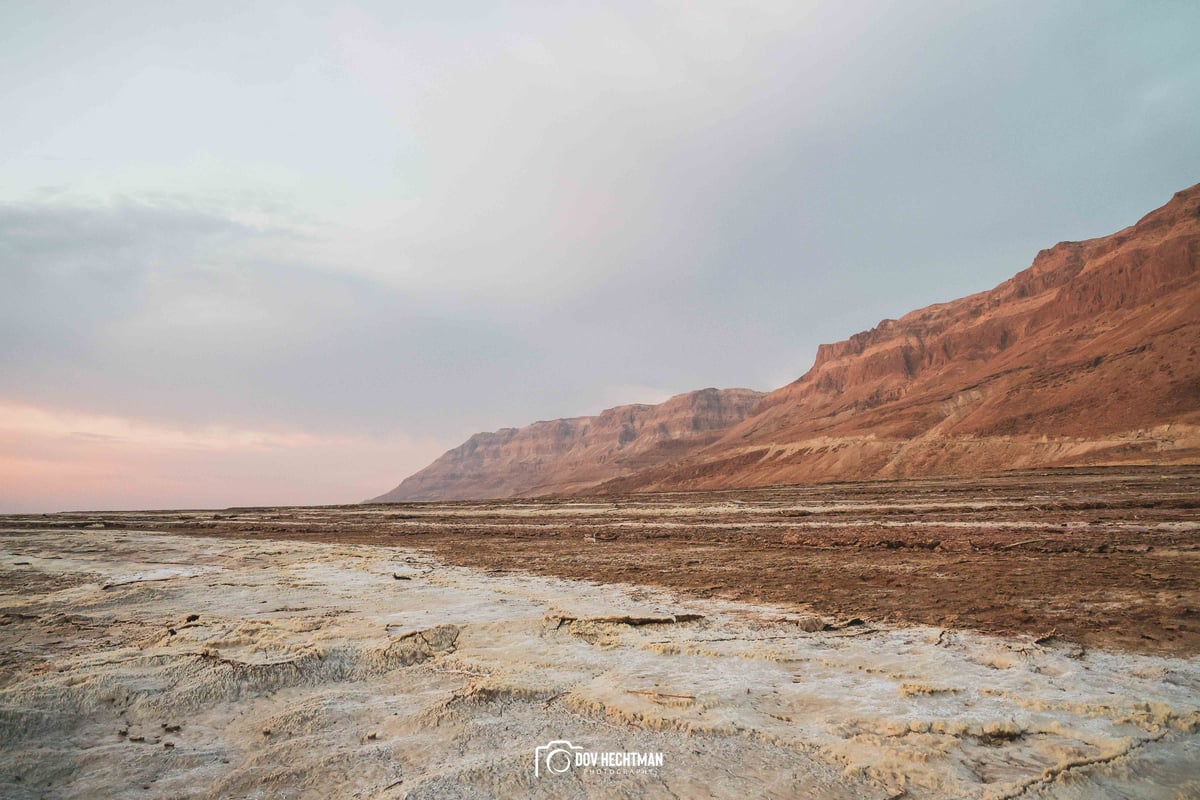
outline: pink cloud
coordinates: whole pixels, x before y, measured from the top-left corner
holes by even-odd
[[[428,463],[445,449],[445,443],[403,436],[378,437],[322,435],[292,430],[263,430],[216,426],[200,428],[173,427],[131,418],[0,402],[0,510],[11,512],[81,509],[225,507],[235,505],[293,505],[355,502],[386,491],[407,475]]]

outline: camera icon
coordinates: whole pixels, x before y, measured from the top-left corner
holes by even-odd
[[[540,777],[543,771],[549,774],[562,774],[567,772],[573,767],[575,760],[575,753],[582,751],[583,747],[574,745],[570,742],[565,740],[555,740],[535,748],[535,777]]]

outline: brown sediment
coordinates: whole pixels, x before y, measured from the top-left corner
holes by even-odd
[[[610,497],[309,508],[233,509],[221,512],[142,512],[0,518],[0,528],[21,529],[94,525],[246,538],[405,546],[430,551],[444,562],[484,569],[670,588],[692,596],[781,604],[833,616],[1057,638],[1084,646],[1178,655],[1200,653],[1200,467],[1123,468],[1019,472],[966,479],[945,478],[732,491],[647,494]]]
[[[709,547],[712,561],[764,589],[771,577],[764,564],[788,551],[749,539],[716,541],[735,516],[821,511],[813,496],[787,489],[770,512],[762,500],[633,497],[621,510],[602,504],[495,504],[396,509],[273,509],[105,515],[105,528],[80,527],[78,518],[9,518],[0,538],[0,790],[3,797],[246,796],[420,798],[462,797],[801,796],[827,799],[1057,797],[1066,781],[1082,796],[1194,796],[1200,725],[1200,659],[1094,649],[1055,634],[994,636],[948,628],[894,624],[864,614],[818,614],[810,602],[750,603],[626,582],[600,583],[457,565],[428,552],[438,548],[495,565],[497,553],[512,552],[587,553],[572,568],[598,570],[607,550],[635,545],[619,562],[659,575],[692,547]],[[535,772],[539,747],[562,741],[591,752],[658,753],[655,769],[545,776]],[[1186,563],[1188,520],[1171,519],[1178,494],[1159,488],[1138,523],[1144,535],[1172,542],[1126,555]],[[982,537],[974,556],[1011,558],[1037,536]],[[629,531],[663,529],[673,519],[705,541],[643,538]],[[892,513],[941,513],[909,485],[909,498],[890,501]],[[822,525],[854,521],[867,504],[844,500]],[[793,544],[801,561],[819,549],[834,561],[848,546]],[[579,529],[606,525],[620,537],[604,543],[586,543]],[[921,545],[862,550],[894,556],[940,554]],[[1062,586],[1062,608],[1082,607],[1078,588]],[[400,523],[433,525],[438,532],[402,536]],[[1016,513],[1017,501],[1006,495],[987,506]],[[1068,563],[1076,551],[1025,554]],[[964,499],[942,498],[935,507],[963,509]],[[919,593],[918,571],[910,569],[909,593]],[[669,555],[652,563],[655,546]]]

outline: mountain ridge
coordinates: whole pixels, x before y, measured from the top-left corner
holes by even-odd
[[[604,453],[582,448],[567,468],[538,461],[538,481],[509,480],[497,472],[469,487],[443,473],[444,486],[428,483],[422,499],[479,499],[520,494],[564,494],[749,487],[778,484],[995,472],[1010,469],[1118,463],[1200,463],[1200,186],[1194,185],[1115,234],[1077,242],[1062,242],[1038,252],[1030,266],[992,289],[918,309],[842,340],[819,347],[812,367],[795,381],[757,398],[739,419],[731,414],[681,445],[663,446],[641,459],[625,459],[617,473],[603,478],[602,462],[584,463]],[[511,452],[488,468],[527,471],[532,463]],[[505,487],[507,494],[478,494],[489,486]],[[571,423],[561,419],[534,425]]]
[[[607,480],[657,465],[664,460],[678,460],[695,448],[712,441],[718,432],[747,416],[763,395],[753,390],[707,388],[674,396],[660,404],[631,404],[609,408],[596,415],[539,421],[521,428],[507,428],[476,434],[373,502],[468,499],[577,491],[597,486]]]
[[[1044,466],[1200,461],[1200,305],[1200,187],[1177,191],[1172,200],[1116,234],[1078,242],[1062,242],[1039,252],[1030,266],[992,289],[919,309],[833,344],[820,346],[813,367],[797,380],[766,395],[755,414],[682,465],[605,485],[605,491],[733,487],[836,480],[978,473]]]

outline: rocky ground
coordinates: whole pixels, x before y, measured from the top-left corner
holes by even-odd
[[[868,797],[1192,797],[1200,795],[1195,766],[1200,760],[1200,550],[1197,545],[1200,469],[1175,468],[1015,474],[966,482],[930,481],[577,500],[3,517],[0,521],[0,797]],[[535,747],[560,739],[597,751],[661,752],[662,767],[535,776]]]

